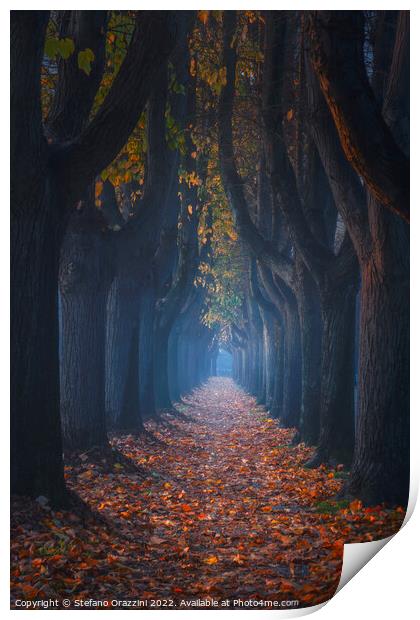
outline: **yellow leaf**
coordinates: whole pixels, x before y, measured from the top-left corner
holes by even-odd
[[[204,559],[203,561],[207,564],[212,565],[217,563],[218,562],[218,558],[215,556],[209,556],[209,557]]]

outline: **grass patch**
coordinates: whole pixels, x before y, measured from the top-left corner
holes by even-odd
[[[349,472],[341,471],[336,471],[334,474],[334,478],[339,479],[348,479],[350,475]]]
[[[347,508],[349,504],[349,500],[339,500],[335,501],[329,500],[325,500],[327,501],[322,501],[314,505],[314,507],[317,512],[324,514],[334,514],[343,509]]]

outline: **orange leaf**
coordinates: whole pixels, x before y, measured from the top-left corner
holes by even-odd
[[[198,19],[204,24],[206,24],[208,20],[210,11],[206,10],[199,10],[198,13]]]
[[[35,567],[37,567],[41,565],[43,561],[43,560],[39,558],[35,558],[37,559],[32,560],[32,565]]]
[[[355,500],[351,502],[350,501],[349,508],[352,512],[356,512],[360,510],[362,507],[362,502],[359,500]]]
[[[218,562],[218,558],[215,556],[209,556],[209,557],[204,559],[203,561],[207,564],[212,565],[217,563]]]
[[[103,187],[103,183],[101,180],[97,180],[95,184],[95,198],[97,198],[101,195]]]
[[[90,469],[81,474],[80,475],[79,477],[83,479],[91,479],[94,475],[94,474],[93,470]]]

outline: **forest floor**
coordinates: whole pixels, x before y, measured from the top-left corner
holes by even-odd
[[[380,539],[398,531],[404,517],[403,509],[388,510],[381,506],[366,508],[358,501],[334,501],[347,475],[342,468],[307,470],[303,465],[313,451],[302,444],[292,447],[293,430],[280,428],[254,400],[227,378],[214,378],[179,403],[180,417],[164,416],[164,423],[157,426],[149,422],[147,435],[111,438],[116,459],[112,462],[94,451],[72,456],[66,465],[66,483],[92,510],[51,510],[41,497],[36,501],[20,498],[12,500],[12,607],[16,599],[34,600],[52,598],[72,600],[71,609],[77,606],[76,600],[106,601],[109,608],[116,608],[117,602],[135,600],[141,608],[184,608],[208,605],[215,607],[256,608],[257,601],[287,601],[283,607],[304,606],[320,603],[332,597],[340,578],[343,543]]]

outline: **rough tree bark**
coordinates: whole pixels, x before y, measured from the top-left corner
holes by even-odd
[[[322,329],[322,360],[319,446],[317,452],[307,465],[316,466],[331,459],[350,464],[354,440],[353,428],[354,412],[353,368],[354,360],[354,348],[345,346],[345,329],[354,334],[354,305],[357,281],[357,263],[351,242],[347,236],[337,255],[328,245],[325,236],[320,234],[319,226],[309,218],[298,189],[298,181],[286,148],[286,141],[283,137],[281,96],[278,87],[282,79],[286,27],[285,20],[279,20],[273,12],[268,12],[266,19],[266,33],[264,121],[270,176],[274,197],[278,203],[287,225],[293,245],[318,286],[321,303]],[[338,320],[340,310],[340,297],[347,300],[347,304],[353,304],[347,315],[349,322],[346,326]],[[339,337],[336,346],[332,346],[331,338]],[[344,364],[350,371],[344,374],[340,370]],[[336,391],[343,396],[340,402],[334,396]],[[347,355],[345,363],[340,358]]]
[[[377,203],[377,191],[366,200],[357,178],[350,174],[330,112],[313,80],[310,84],[316,111],[311,122],[314,136],[334,191],[341,197],[336,203],[351,235],[358,256],[361,272],[361,304],[359,370],[359,395],[355,453],[348,489],[351,493],[369,503],[387,502],[405,504],[408,496],[409,474],[409,306],[408,227],[401,219]],[[382,115],[403,152],[408,148],[406,127],[409,119],[408,64],[400,61],[408,55],[408,16],[403,10],[400,14],[391,65],[387,68],[382,109]],[[337,63],[337,71],[345,72],[345,68],[354,56],[354,45],[362,46],[363,39],[359,19],[350,14],[348,18],[348,31],[352,33],[339,57],[324,58],[326,63]],[[331,51],[336,50],[344,17],[340,14],[340,28],[326,30],[332,39]],[[317,45],[311,53],[315,74],[319,69],[319,49]],[[317,41],[317,33],[311,32],[315,21],[309,20],[309,37]],[[349,88],[353,89],[356,85],[354,74],[350,74]],[[369,166],[377,166],[372,150]],[[359,25],[358,35],[354,30],[356,21]],[[381,94],[377,92],[378,105],[382,100]],[[386,183],[381,191],[389,191]],[[394,110],[388,117],[387,109]]]
[[[103,219],[93,205],[92,194],[73,212],[61,250],[59,278],[60,296],[60,389],[61,414],[64,447],[69,450],[82,450],[96,446],[105,446],[108,441],[106,430],[105,409],[105,361],[106,301],[112,276],[108,247],[111,243],[109,232]]]
[[[11,371],[12,463],[12,491],[20,494],[37,495],[42,494],[59,503],[64,499],[63,467],[61,453],[59,394],[57,286],[60,242],[66,223],[65,212],[75,204],[84,190],[120,151],[136,123],[148,97],[158,71],[174,44],[174,34],[169,14],[165,12],[146,12],[139,16],[126,57],[103,104],[92,121],[74,142],[48,145],[43,135],[40,100],[40,72],[48,13],[43,11],[14,11],[11,16],[11,125],[12,135],[11,250],[12,278],[11,307],[12,311],[11,338],[12,367]]]
[[[364,63],[363,34],[364,20],[363,11],[311,11],[309,17],[309,32],[311,43],[311,57],[322,90],[335,123],[342,147],[350,163],[358,174],[363,178],[370,192],[380,204],[396,213],[406,221],[409,222],[409,160],[378,105],[372,88],[367,76]],[[408,90],[408,82],[409,46],[405,45],[409,34],[409,11],[403,11],[401,17],[405,34],[396,41],[395,50],[395,61],[403,67],[403,73],[408,77],[402,86]],[[396,118],[397,124],[406,119]]]

